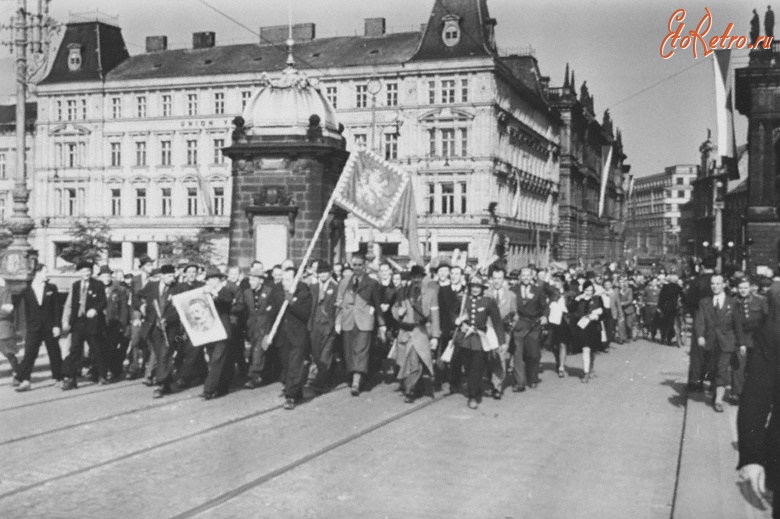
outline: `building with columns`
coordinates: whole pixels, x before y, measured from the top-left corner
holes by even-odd
[[[558,204],[562,117],[550,100],[549,77],[543,76],[533,55],[507,55],[499,51],[494,38],[495,19],[489,17],[486,0],[435,0],[428,23],[418,32],[386,33],[384,18],[367,19],[361,36],[317,38],[314,23],[294,25],[296,68],[315,80],[343,127],[348,151],[365,145],[413,175],[422,249],[431,255],[460,248],[475,262],[503,249],[510,269],[531,262],[544,265],[555,253],[559,230]],[[226,258],[233,184],[230,161],[223,158],[222,149],[230,144],[233,119],[244,112],[266,75],[285,69],[287,27],[262,27],[259,43],[218,46],[215,33],[194,33],[192,49],[168,49],[166,36],[147,37],[147,53],[129,56],[117,26],[98,21],[68,24],[49,75],[37,86],[38,108],[32,215],[38,225],[31,240],[45,262],[57,268],[68,266],[57,256],[68,242],[71,218],[108,218],[112,231],[109,262],[128,270],[140,255],[156,256],[161,244],[208,227],[224,234],[218,245]],[[350,222],[346,226],[356,229],[358,250],[377,243],[386,255],[405,257],[409,247],[399,233],[383,234]],[[618,172],[610,181],[610,201],[620,195]],[[622,155],[615,154],[616,171],[620,170]]]

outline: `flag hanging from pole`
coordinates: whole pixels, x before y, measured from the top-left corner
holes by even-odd
[[[362,149],[352,153],[335,188],[334,202],[372,227],[384,232],[399,228],[409,242],[409,257],[417,263],[422,264],[417,228],[417,217],[411,175],[384,160],[369,150]]]
[[[603,214],[605,202],[606,189],[609,177],[609,173],[611,168],[613,147],[613,146],[609,144],[606,161],[603,167],[601,181],[599,202],[598,213],[599,218],[601,218]]]
[[[723,49],[714,51],[713,63],[715,78],[715,87],[718,154],[721,158],[721,163],[728,175],[729,180],[739,179],[739,174],[737,166],[735,129],[734,130],[733,71],[730,58],[731,49]]]

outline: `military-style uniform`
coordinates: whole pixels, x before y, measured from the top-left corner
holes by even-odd
[[[481,393],[481,384],[486,362],[486,345],[489,319],[492,324],[499,344],[505,344],[505,334],[500,312],[496,303],[493,299],[486,296],[474,296],[469,293],[464,306],[464,311],[461,317],[463,321],[455,335],[454,343],[459,350],[466,372],[469,398],[479,400]]]
[[[747,349],[747,354],[743,356],[736,352],[732,356],[731,362],[732,372],[732,379],[731,392],[732,396],[738,397],[741,395],[745,379],[745,369],[748,361],[748,357],[753,355],[755,336],[764,323],[768,314],[768,307],[766,298],[760,295],[749,294],[747,298],[739,298],[738,303],[742,316],[743,342]]]

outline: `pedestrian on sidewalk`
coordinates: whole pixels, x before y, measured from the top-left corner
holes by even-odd
[[[741,477],[748,482],[754,494],[760,499],[765,499],[767,489],[772,490],[774,495],[773,512],[772,519],[780,519],[780,282],[774,282],[767,295],[768,314],[765,324],[756,335],[755,349],[749,360],[747,368],[748,372],[737,417],[739,460],[738,467]]]
[[[738,348],[745,345],[743,338],[742,323],[742,315],[739,306],[735,300],[725,294],[725,283],[722,275],[712,275],[711,282],[712,297],[700,301],[694,324],[694,332],[698,346],[702,349],[712,371],[712,383],[715,388],[715,395],[713,403],[714,410],[720,414],[724,411],[723,405],[731,358]]]

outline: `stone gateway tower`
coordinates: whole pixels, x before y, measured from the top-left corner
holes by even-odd
[[[334,111],[313,80],[290,67],[277,77],[262,76],[260,89],[247,104],[243,116],[235,119],[231,146],[223,151],[232,160],[233,192],[229,239],[229,263],[247,268],[254,260],[261,260],[267,269],[288,257],[297,263],[302,260],[348,156],[342,134],[343,127],[337,123]],[[330,262],[343,260],[345,211],[334,208],[328,216],[324,228],[313,250],[311,259],[325,259]]]

